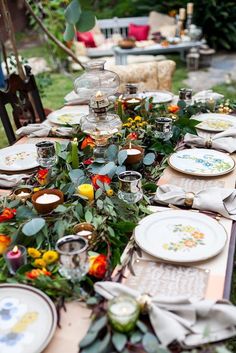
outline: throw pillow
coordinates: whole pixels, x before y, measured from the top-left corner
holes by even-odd
[[[138,25],[131,23],[129,24],[128,33],[128,37],[134,37],[137,41],[146,40],[147,40],[150,27],[149,25]]]
[[[149,15],[148,23],[150,27],[149,35],[149,39],[151,39],[152,35],[152,33],[154,33],[158,31],[160,31],[160,27],[166,26],[170,26],[175,25],[175,20],[174,18],[164,14],[159,13],[155,11],[151,11]]]
[[[96,46],[93,35],[91,32],[77,32],[77,39],[79,42],[83,42],[87,48],[95,48]]]

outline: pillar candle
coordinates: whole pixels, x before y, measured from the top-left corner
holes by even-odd
[[[90,184],[81,184],[77,189],[77,193],[82,196],[87,197],[89,201],[93,201],[94,199],[94,189],[92,185]]]
[[[179,19],[181,20],[185,20],[186,11],[185,8],[180,8],[179,11]]]
[[[194,4],[192,3],[187,3],[187,13],[188,15],[192,15],[193,13]]]
[[[79,165],[78,147],[78,145],[77,138],[73,138],[75,139],[71,142],[71,148],[72,146],[71,152],[72,164],[72,168],[74,169],[78,169]]]

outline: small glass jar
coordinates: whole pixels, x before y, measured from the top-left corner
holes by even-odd
[[[12,246],[7,249],[7,250],[4,254],[4,258],[8,268],[9,272],[13,275],[15,274],[18,269],[22,266],[27,264],[27,252],[25,247],[21,245],[17,245],[19,246]]]
[[[141,180],[142,180],[142,176],[139,172],[133,171],[127,171],[120,173],[118,176],[119,182],[119,186],[118,197],[125,202],[130,204],[134,204],[138,202],[142,199],[143,195]]]
[[[120,84],[120,80],[118,75],[114,72],[104,69],[105,60],[99,60],[93,61],[84,64],[85,69],[85,73],[75,79],[74,84],[74,90],[78,95],[81,102],[88,103],[91,97],[95,95],[97,91],[102,91],[106,97],[114,95],[117,91]]]
[[[160,117],[156,119],[156,128],[155,135],[156,137],[165,141],[169,140],[173,135],[173,119],[166,117]]]
[[[41,141],[43,142],[39,142],[36,144],[37,152],[37,160],[40,166],[45,168],[49,168],[56,164],[57,162],[57,157],[55,149],[55,145],[54,142],[46,141]]]
[[[138,303],[134,298],[127,296],[119,296],[109,301],[108,306],[108,316],[110,323],[114,330],[125,333],[131,331],[135,326],[139,316],[140,310],[139,304]]]
[[[97,233],[96,232],[95,228],[92,224],[85,222],[81,222],[83,223],[76,224],[73,229],[73,231],[75,234],[84,238],[87,239],[89,245],[92,245],[96,238]]]

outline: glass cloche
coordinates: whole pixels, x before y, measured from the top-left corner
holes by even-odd
[[[105,154],[109,138],[120,131],[122,127],[122,122],[119,116],[115,114],[106,112],[109,104],[108,98],[100,91],[98,91],[95,96],[92,97],[90,101],[90,107],[92,111],[91,113],[81,119],[81,130],[88,135],[92,137],[95,141],[96,146],[94,150],[94,158],[101,158],[105,159]]]
[[[114,95],[117,91],[120,84],[120,80],[118,75],[114,72],[104,69],[105,60],[100,60],[96,61],[92,61],[84,64],[86,72],[74,80],[74,90],[78,95],[80,100],[88,103],[91,97],[95,95],[98,91],[102,91],[104,96],[108,97],[109,96]]]

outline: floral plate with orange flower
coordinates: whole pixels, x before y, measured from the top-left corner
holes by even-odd
[[[139,94],[138,96],[141,98],[148,98],[148,99],[152,97],[153,99],[153,103],[157,104],[168,103],[172,101],[174,96],[171,92],[165,91],[147,91],[149,92],[144,92]]]
[[[196,213],[189,211],[169,210],[158,213],[154,213],[144,218],[135,229],[135,240],[142,250],[153,256],[166,261],[176,263],[189,263],[202,261],[214,257],[222,251],[227,241],[227,235],[223,227],[217,221],[210,217],[200,213]]]
[[[39,290],[32,287],[20,284],[6,284],[0,284],[0,352],[9,353],[40,353],[45,349],[53,336],[57,325],[57,315],[55,307],[49,297]]]
[[[58,110],[54,111],[48,115],[47,119],[52,123],[54,124],[61,125],[76,125],[80,124],[81,118],[87,114],[88,114],[88,107],[74,107],[72,108],[65,108]]]

